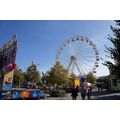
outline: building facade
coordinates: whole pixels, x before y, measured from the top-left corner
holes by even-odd
[[[15,34],[12,39],[13,40],[11,40],[7,43],[1,48],[0,49],[0,70],[4,68],[6,66],[11,63],[12,64],[14,64],[16,59],[16,56],[18,45],[17,39]]]

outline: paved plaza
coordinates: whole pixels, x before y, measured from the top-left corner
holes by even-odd
[[[93,91],[91,96],[91,100],[120,100],[120,93],[119,92],[117,93],[111,93],[107,91],[103,90],[104,91]],[[71,93],[67,93],[65,97],[51,97],[48,95],[47,94],[46,100],[72,100]],[[78,100],[82,100],[80,93],[78,93],[77,101]],[[86,95],[86,99],[87,101],[87,97]]]

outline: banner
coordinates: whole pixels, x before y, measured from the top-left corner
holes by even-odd
[[[4,77],[3,86],[3,90],[8,90],[12,89],[12,85],[14,72],[14,68],[12,71],[8,72],[5,73]]]

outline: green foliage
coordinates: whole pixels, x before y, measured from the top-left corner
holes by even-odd
[[[37,66],[36,65],[32,63],[30,66],[29,65],[25,74],[24,72],[25,79],[26,81],[30,81],[34,83],[39,81],[41,77],[40,78],[40,73],[37,69]]]
[[[50,94],[52,97],[65,97],[66,96],[66,92],[64,91],[56,90],[52,90]]]
[[[15,71],[14,76],[13,82],[13,86],[16,87],[20,86],[24,84],[25,86],[25,83],[31,82],[35,82],[34,83],[39,81],[40,79],[40,74],[38,70],[37,69],[36,65],[34,64],[33,64],[29,66],[28,67],[26,72],[22,72],[22,70],[17,68]]]
[[[95,84],[94,83],[96,82],[96,78],[92,73],[88,73],[86,77],[87,82]]]
[[[14,87],[17,87],[23,84],[25,80],[22,70],[18,68],[17,67],[14,73],[13,84]]]
[[[111,26],[111,30],[113,31],[113,36],[112,38],[109,34],[108,40],[113,44],[113,47],[108,47],[110,48],[106,47],[107,52],[109,55],[111,59],[113,59],[114,62],[113,63],[109,61],[107,61],[103,64],[106,65],[109,69],[111,74],[115,76],[116,78],[120,79],[120,73],[119,75],[120,71],[120,20],[116,20],[115,22],[116,22],[117,27],[115,27]]]
[[[51,68],[50,71],[47,72],[44,79],[48,80],[46,82],[51,85],[62,85],[69,84],[69,82],[68,71],[59,63],[61,62],[56,62],[56,65],[55,63],[54,67]]]
[[[15,69],[13,81],[13,87],[21,87],[21,85],[25,85],[25,83],[32,82],[36,83],[41,79],[40,74],[40,73],[37,69],[37,65],[36,65],[32,63],[30,66],[29,65],[26,71],[27,72],[24,72],[20,69],[18,67]],[[0,73],[0,87],[2,87],[3,82],[3,78]]]

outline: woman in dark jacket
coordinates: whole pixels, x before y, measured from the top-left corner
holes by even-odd
[[[71,93],[73,93],[71,95],[73,100],[76,100],[78,95],[78,89],[77,88],[73,88]]]

